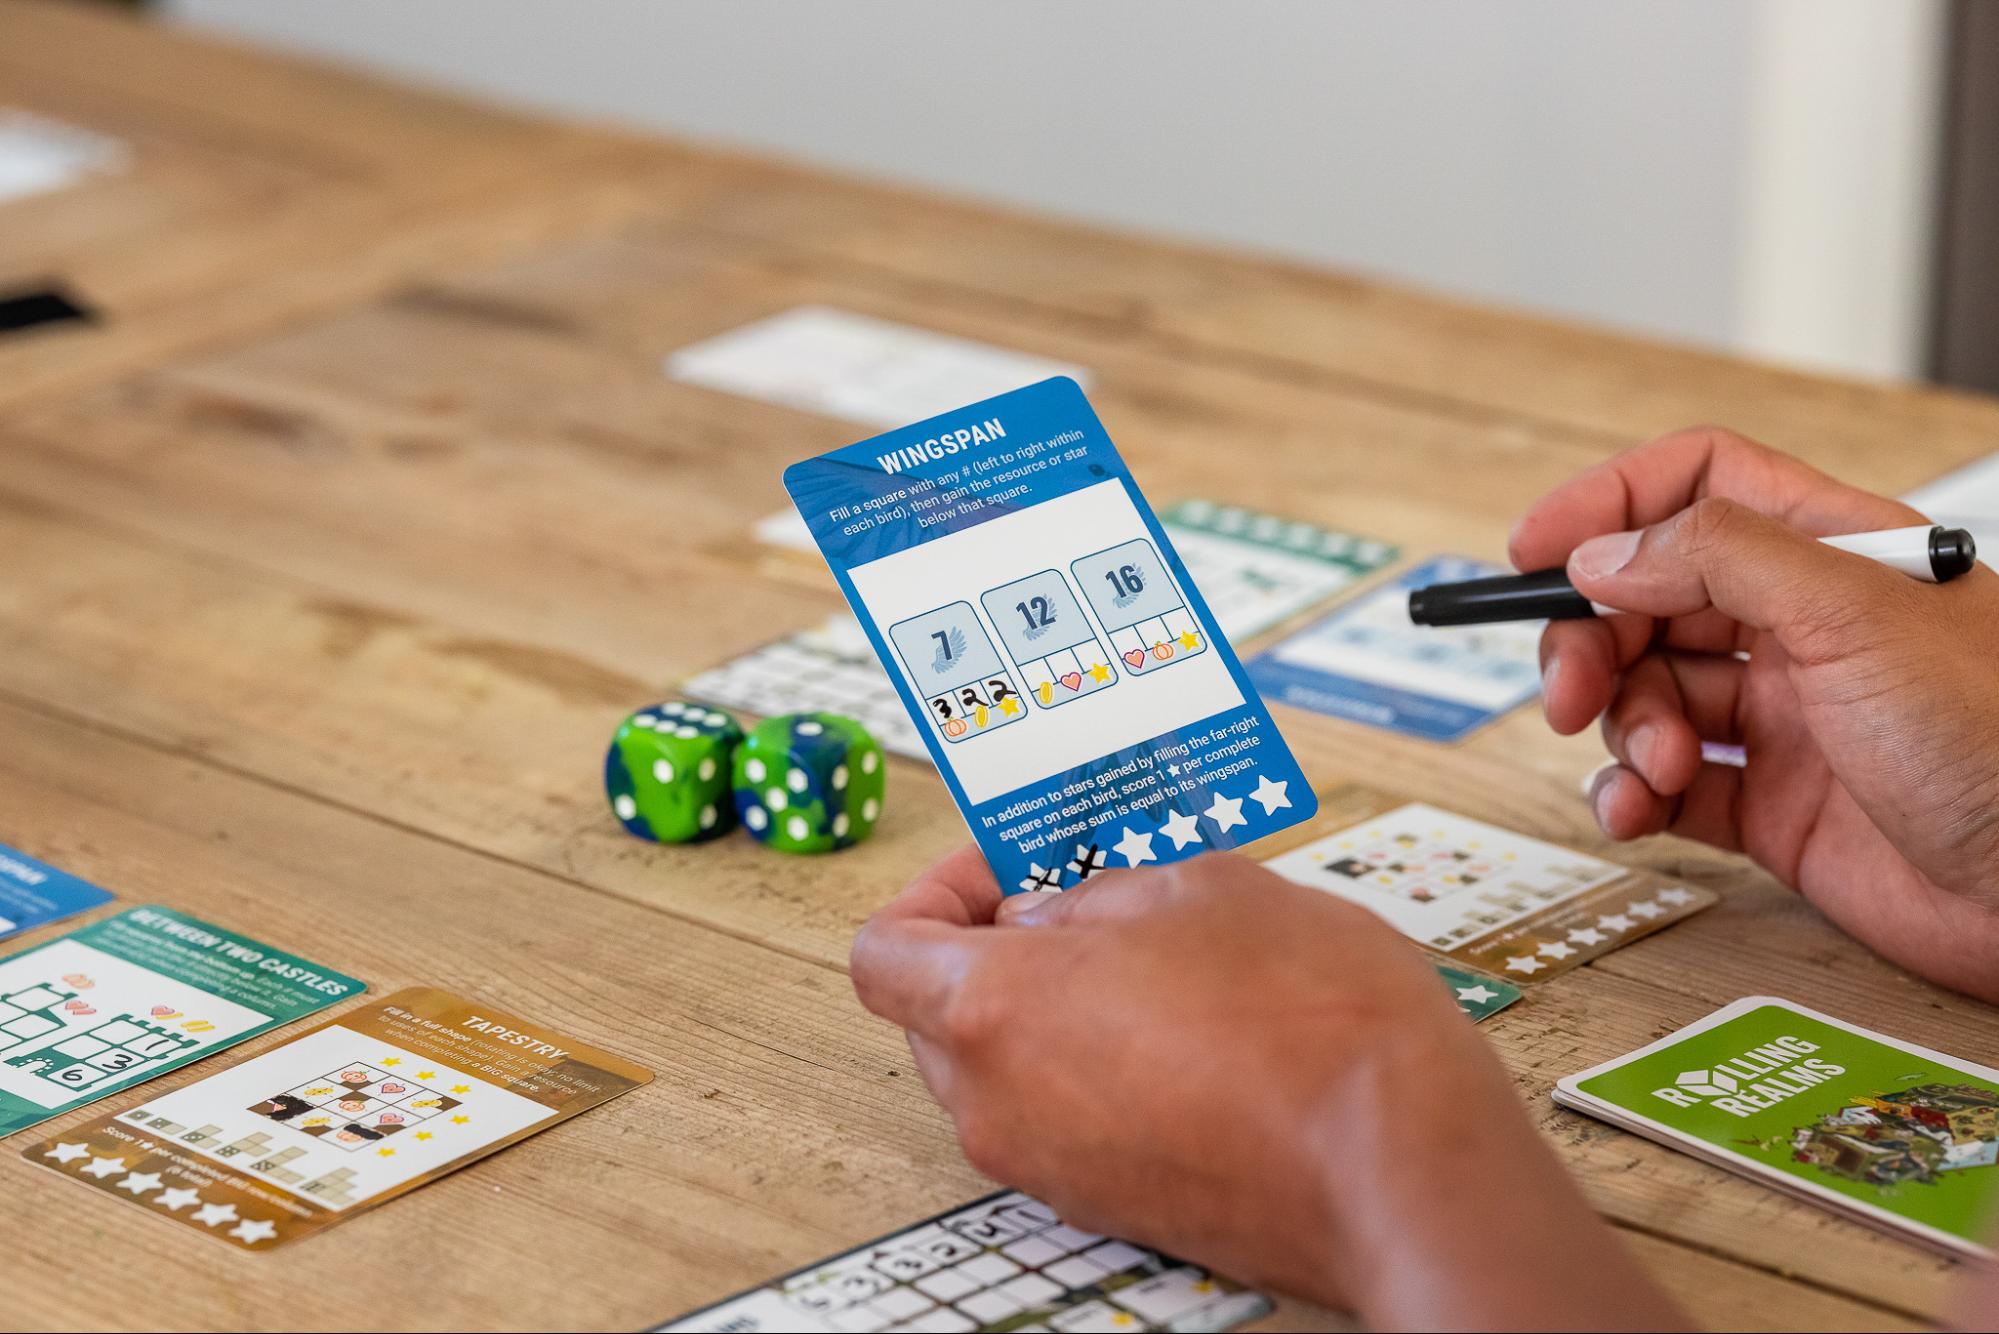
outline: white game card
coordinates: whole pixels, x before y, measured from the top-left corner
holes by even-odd
[[[1067,1226],[1046,1205],[1017,1192],[1001,1192],[656,1327],[660,1331],[707,1331],[754,1334],[760,1331],[993,1330],[1055,1329],[1065,1331],[1225,1330],[1271,1311],[1267,1297],[1159,1253]]]
[[[848,614],[838,614],[816,627],[803,630],[700,673],[680,685],[681,693],[705,703],[770,716],[794,712],[827,711],[861,722],[887,751],[928,762],[929,755],[857,620]]]
[[[882,428],[895,427],[1058,375],[1087,382],[1082,369],[1028,354],[829,307],[800,306],[738,328],[670,354],[663,366],[672,379]]]
[[[126,145],[115,139],[17,109],[0,108],[0,204],[62,189],[91,175],[112,173],[124,168],[130,158]]]

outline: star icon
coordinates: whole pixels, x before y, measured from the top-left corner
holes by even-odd
[[[1505,966],[1508,971],[1514,971],[1524,975],[1530,975],[1544,969],[1546,965],[1531,956],[1520,956],[1507,959]]]
[[[461,1114],[451,1117],[452,1123],[460,1125],[468,1123],[470,1119],[469,1115]]]
[[[460,1083],[451,1087],[450,1092],[454,1094],[463,1094],[470,1091],[469,1085]]]
[[[169,1211],[175,1211],[199,1202],[198,1190],[183,1187],[164,1190],[152,1202]]]
[[[1226,799],[1217,793],[1211,804],[1204,813],[1222,832],[1226,832],[1233,827],[1246,824],[1246,819],[1241,812],[1243,798]]]
[[[1175,851],[1180,851],[1191,843],[1201,842],[1196,816],[1189,812],[1175,811],[1165,821],[1160,832],[1172,840]]]
[[[1190,629],[1181,635],[1178,642],[1184,650],[1193,650],[1199,643],[1199,636]]]
[[[392,1067],[401,1064],[401,1057],[390,1056],[383,1059],[381,1064],[386,1067]]]
[[[1663,903],[1674,906],[1683,906],[1692,901],[1694,896],[1688,889],[1681,887],[1670,887],[1660,891],[1657,896],[1657,900]]]
[[[65,1164],[90,1155],[90,1151],[86,1144],[78,1143],[62,1143],[46,1151],[44,1156]]]
[[[276,1235],[276,1229],[269,1220],[245,1220],[230,1230],[230,1235],[248,1243],[252,1243],[270,1239]]]
[[[1537,953],[1547,958],[1558,960],[1566,958],[1577,952],[1571,945],[1559,942],[1547,942],[1538,947]]]
[[[1649,921],[1664,915],[1665,910],[1654,903],[1647,901],[1639,901],[1628,905],[1625,911],[1631,915]]]
[[[420,1142],[429,1140],[432,1136],[432,1132],[426,1131],[419,1131],[414,1133],[414,1138]]]
[[[1582,946],[1593,946],[1603,943],[1607,938],[1604,933],[1594,928],[1585,927],[1573,929],[1567,933],[1567,938],[1570,942]]]
[[[1017,697],[1012,695],[1008,695],[1000,701],[1000,710],[1004,716],[1011,717],[1019,713],[1022,707]]]
[[[1032,893],[1052,891],[1058,889],[1059,871],[1054,871],[1041,867],[1038,862],[1031,862],[1027,876],[1017,883],[1020,891]]]
[[[191,1220],[212,1228],[222,1223],[234,1221],[237,1217],[235,1204],[211,1204],[204,1205],[190,1216]]]
[[[1460,1001],[1478,1004],[1488,1003],[1498,998],[1499,993],[1493,991],[1482,983],[1469,987],[1456,988],[1456,994]]]
[[[427,1081],[436,1078],[435,1071],[424,1070],[418,1072],[416,1077],[421,1080]]]
[[[132,1172],[117,1184],[117,1189],[124,1190],[137,1196],[162,1187],[163,1182],[159,1174]]]
[[[1136,866],[1144,862],[1158,860],[1151,846],[1152,833],[1138,834],[1125,826],[1121,831],[1121,840],[1111,849],[1125,858],[1129,866]]]
[[[1109,680],[1110,674],[1108,666],[1102,663],[1092,664],[1089,671],[1093,681],[1100,683]]]
[[[1621,914],[1599,916],[1597,920],[1597,928],[1605,932],[1616,933],[1631,930],[1635,924],[1629,917]]]
[[[394,1156],[396,1151],[393,1147],[385,1146],[377,1149],[377,1156],[384,1158]]]
[[[1277,809],[1291,807],[1292,803],[1286,794],[1288,781],[1272,783],[1266,775],[1259,775],[1258,787],[1249,797],[1258,803],[1267,815],[1273,814]]]
[[[1180,767],[1176,764],[1169,764],[1167,767],[1169,775],[1176,777],[1180,775]]]
[[[94,1157],[90,1163],[81,1169],[83,1173],[102,1179],[127,1169],[123,1158]]]

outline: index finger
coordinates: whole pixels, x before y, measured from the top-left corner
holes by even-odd
[[[1631,449],[1580,474],[1535,503],[1516,524],[1508,544],[1516,569],[1537,570],[1563,565],[1575,547],[1590,537],[1640,528],[1663,521],[1708,495],[1733,500],[1815,536],[1916,524],[1922,518],[1906,506],[1840,482],[1798,460],[1724,429],[1704,426],[1672,433]]]
[[[969,846],[946,857],[915,880],[858,932],[850,953],[850,976],[859,999],[868,1010],[917,1033],[931,1033],[991,933],[970,929],[990,923],[1002,895],[979,850]]]

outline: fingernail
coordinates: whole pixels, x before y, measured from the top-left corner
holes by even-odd
[[[1609,822],[1607,816],[1608,795],[1613,774],[1603,774],[1596,779],[1591,801],[1592,810],[1598,824],[1605,832],[1609,833]]]
[[[1653,766],[1656,749],[1660,740],[1660,729],[1646,724],[1634,730],[1627,741],[1627,749],[1630,755],[1632,767],[1650,783],[1656,778]]]
[[[1059,896],[1054,893],[1036,892],[1012,896],[1003,901],[1001,906],[1004,925],[1034,925]]]
[[[1635,530],[1598,536],[1581,544],[1572,552],[1569,564],[1573,573],[1586,579],[1600,579],[1615,574],[1626,566],[1636,554],[1643,534]]]
[[[1594,807],[1596,785],[1604,775],[1619,766],[1615,759],[1607,759],[1583,777],[1580,783],[1580,794]]]

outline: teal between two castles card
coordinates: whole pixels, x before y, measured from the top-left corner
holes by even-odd
[[[162,906],[133,908],[0,960],[0,1135],[6,1135],[176,1068],[364,991],[365,983]]]
[[[1005,892],[1067,889],[1103,869],[1167,862],[1248,842],[1312,816],[1318,806],[1307,781],[1152,511],[1075,381],[1058,377],[791,466],[785,484],[886,668]]]

